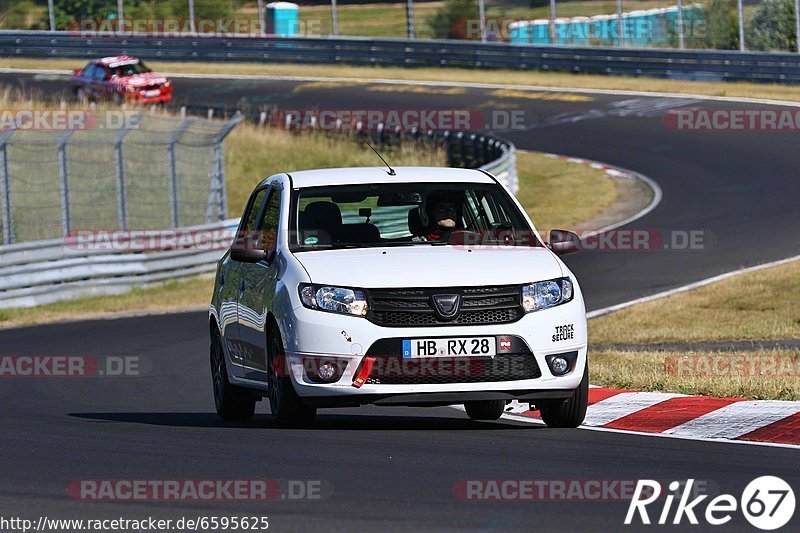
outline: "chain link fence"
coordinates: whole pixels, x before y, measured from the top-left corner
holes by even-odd
[[[182,227],[215,222],[226,218],[225,168],[222,147],[223,140],[242,118],[240,114],[224,121],[150,113],[104,113],[88,111],[68,116],[80,127],[7,129],[0,132],[0,223],[3,244],[58,238],[84,230],[139,230]],[[35,125],[42,118],[36,114],[27,124]]]
[[[800,23],[797,13],[798,0],[366,0],[312,0],[301,4],[288,28],[274,32],[280,35],[306,37],[334,36],[424,39],[459,39],[540,45],[609,46],[794,52],[799,50],[796,37]],[[0,8],[0,29],[15,30],[21,29],[82,31],[90,28],[112,32],[143,33],[166,27],[183,34],[230,37],[234,34],[251,37],[262,36],[273,28],[264,2],[258,1],[258,10],[249,2],[201,2],[195,10],[192,0],[176,0],[161,7],[157,19],[147,4],[130,0],[89,4],[55,0],[52,15],[45,6],[10,2]]]

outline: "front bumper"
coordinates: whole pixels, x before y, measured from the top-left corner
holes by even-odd
[[[129,102],[139,104],[144,104],[167,103],[171,101],[173,97],[173,89],[171,85],[167,87],[160,87],[158,95],[150,96],[146,96],[144,90],[138,90],[131,92],[125,92],[124,95],[125,99]]]
[[[550,309],[527,314],[515,323],[463,326],[409,327],[382,327],[362,318],[334,314],[299,307],[293,310],[291,318],[281,325],[281,331],[286,347],[289,371],[297,393],[310,405],[355,405],[367,403],[399,405],[445,405],[480,399],[514,399],[523,400],[565,398],[580,384],[586,363],[587,347],[585,307],[581,299],[577,298],[570,302]],[[368,379],[359,388],[353,385],[365,356],[397,356],[396,352],[384,353],[387,345],[398,339],[466,337],[515,337],[514,353],[495,355],[495,362],[502,363],[501,358],[527,353],[534,358],[539,371],[538,377],[500,381],[459,382],[459,378],[427,384],[424,379],[414,383],[396,384],[378,383]],[[345,367],[340,378],[333,383],[320,383],[310,379],[307,370],[309,360],[319,361],[325,358],[334,359]],[[562,376],[553,375],[546,359],[548,355],[578,352],[569,372]],[[572,335],[562,340],[565,325]]]

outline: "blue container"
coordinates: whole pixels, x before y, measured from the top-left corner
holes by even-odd
[[[271,34],[279,36],[297,36],[299,27],[298,18],[298,4],[287,2],[274,2],[266,5],[265,24],[267,34]]]
[[[520,21],[509,24],[509,36],[511,44],[527,44],[546,45],[550,44],[549,21],[544,19],[539,19],[530,21]]]

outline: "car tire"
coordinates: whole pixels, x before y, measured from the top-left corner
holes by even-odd
[[[585,365],[583,377],[579,385],[574,391],[572,396],[566,400],[538,405],[541,417],[548,427],[557,428],[574,428],[580,426],[585,417],[588,404],[588,388],[589,383],[588,372],[588,363]]]
[[[78,103],[84,104],[88,103],[89,100],[86,92],[82,87],[78,87],[75,92],[75,96]]]
[[[496,420],[500,418],[504,412],[506,401],[504,400],[486,400],[484,401],[477,401],[467,402],[464,404],[467,415],[473,420],[478,420],[487,421]]]
[[[215,333],[212,340],[210,351],[210,356],[215,405],[219,417],[228,421],[245,421],[253,417],[255,410],[256,398],[249,392],[230,384],[228,377],[222,341],[219,333]]]
[[[280,428],[302,427],[312,424],[316,416],[316,409],[305,405],[295,390],[289,373],[289,369],[285,354],[284,346],[277,328],[272,328],[269,333],[267,346],[268,356],[267,365],[269,384],[269,399],[272,418]]]

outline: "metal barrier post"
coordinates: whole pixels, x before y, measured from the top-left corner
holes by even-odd
[[[128,230],[127,204],[126,200],[127,198],[125,182],[124,156],[123,153],[123,143],[125,138],[135,123],[128,123],[115,135],[115,162],[117,186],[118,221],[120,230]]]
[[[209,198],[206,217],[206,221],[210,223],[211,213],[211,209],[214,204],[214,200],[215,184],[219,195],[218,197],[219,219],[224,220],[227,216],[227,199],[225,169],[223,147],[223,142],[225,138],[244,118],[243,114],[237,113],[223,126],[215,137],[214,142],[214,175],[211,181],[209,189]]]
[[[8,171],[7,148],[7,142],[13,134],[15,130],[11,129],[0,134],[0,194],[2,197],[3,223],[3,244],[12,244],[13,240],[13,215],[11,207],[10,177]]]
[[[69,196],[69,179],[67,149],[67,145],[70,138],[75,130],[69,130],[60,135],[58,139],[59,172],[60,180],[60,191],[62,207],[62,231],[64,236],[68,235],[71,230],[71,220]]]
[[[179,227],[179,206],[175,152],[175,145],[181,136],[191,124],[197,120],[196,117],[188,117],[182,121],[180,125],[172,134],[168,142],[168,155],[170,179],[170,190],[171,219],[173,227]]]
[[[744,20],[743,7],[742,0],[737,0],[738,31],[739,39],[739,50],[743,52],[746,50],[745,44],[744,31]]]

